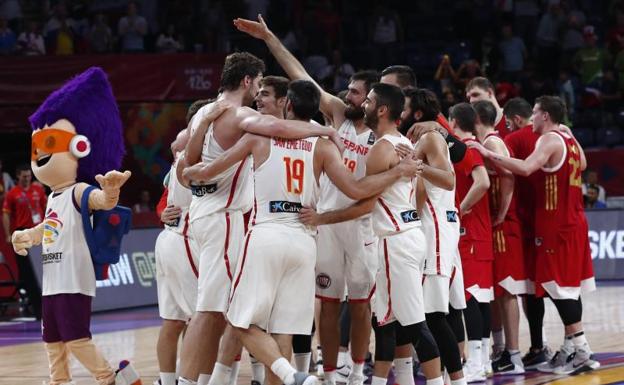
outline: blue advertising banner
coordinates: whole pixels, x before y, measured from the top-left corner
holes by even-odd
[[[157,236],[162,229],[133,229],[123,238],[120,259],[118,263],[109,267],[109,279],[96,282],[97,291],[92,305],[93,311],[99,311],[157,304],[156,271],[154,248]],[[29,255],[32,264],[40,282],[42,277],[41,248],[37,246],[31,250]]]
[[[620,210],[591,210],[586,212],[587,219],[589,224],[589,240],[595,275],[596,279],[624,279],[624,211]]]

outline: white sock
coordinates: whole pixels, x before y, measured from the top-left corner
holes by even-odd
[[[394,364],[395,382],[400,385],[414,385],[413,368],[413,363],[411,357],[407,357],[405,358],[398,358],[394,359],[393,364]]]
[[[324,371],[324,383],[326,384],[330,384],[335,385],[336,383],[336,371],[334,370],[330,370],[332,371]]]
[[[572,340],[572,336],[566,336],[564,339],[563,348],[569,353],[573,352],[574,350],[574,344]]]
[[[350,375],[361,376],[359,377],[363,376],[364,361],[359,363],[354,363],[352,367]]]
[[[484,364],[490,361],[490,339],[488,338],[482,338],[482,363]]]
[[[426,385],[444,385],[444,381],[442,376],[439,376],[439,377],[432,379],[430,379],[426,380]]]
[[[161,385],[176,385],[176,374],[174,373],[168,373],[160,372],[160,377]]]
[[[475,340],[470,340],[467,342],[468,350],[468,360],[474,363],[478,367],[482,367],[482,342]]]
[[[372,379],[371,385],[386,385],[387,383],[387,379],[385,378],[373,376]]]
[[[190,380],[187,379],[183,377],[179,377],[178,380],[178,385],[197,385],[197,382]]]
[[[499,350],[503,349],[505,345],[504,336],[503,330],[502,329],[498,331],[493,331],[492,334],[494,347]]]
[[[307,352],[309,353],[295,353],[294,355],[295,367],[298,372],[301,372],[308,373],[311,357],[311,352]]]
[[[466,379],[464,378],[460,378],[462,379],[452,380],[450,381],[451,385],[467,385]]]
[[[264,365],[255,358],[256,357],[250,356],[251,368],[252,370],[251,379],[258,382],[262,385],[264,384],[265,374],[265,369]]]
[[[270,367],[273,373],[277,376],[282,380],[283,384],[288,385],[294,384],[295,380],[294,379],[294,375],[296,371],[284,357],[281,357],[273,362]]]
[[[589,350],[589,346],[585,335],[583,331],[581,330],[573,335],[571,340],[575,348],[576,349],[580,348],[584,348],[585,350]]]
[[[211,377],[211,374],[200,374],[198,378],[197,385],[208,385],[210,381]]]
[[[548,343],[547,339],[545,327],[542,327],[542,334],[543,346],[546,347],[547,345],[547,341]]]
[[[230,377],[228,385],[236,385],[237,383],[238,376],[240,367],[240,359],[236,360],[235,360],[233,364],[232,364]]]
[[[336,367],[339,368],[349,363],[349,356],[348,351],[339,351],[337,361]]]
[[[217,362],[215,365],[209,381],[208,385],[228,385],[230,381],[230,377],[232,373],[232,368]],[[200,375],[200,379],[198,382],[202,380]]]

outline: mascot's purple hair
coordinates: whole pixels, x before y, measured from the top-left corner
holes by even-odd
[[[62,119],[70,121],[75,127],[77,134],[84,135],[90,140],[91,150],[87,156],[78,160],[77,182],[84,182],[95,185],[95,176],[121,167],[122,158],[125,154],[125,147],[119,110],[113,95],[111,86],[104,71],[98,67],[91,67],[84,72],[71,79],[61,88],[52,93],[29,119],[32,129],[36,130]]]

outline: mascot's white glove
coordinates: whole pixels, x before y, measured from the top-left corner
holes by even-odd
[[[28,254],[28,249],[35,245],[39,245],[41,242],[43,234],[43,223],[42,223],[30,229],[14,231],[12,235],[11,240],[14,251],[18,254],[24,256]]]

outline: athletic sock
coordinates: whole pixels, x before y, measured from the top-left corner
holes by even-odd
[[[574,334],[573,334],[571,339],[575,349],[583,348],[585,350],[590,351],[589,349],[589,345],[583,330],[582,330],[578,332]]]
[[[500,330],[496,331],[492,331],[493,342],[494,350],[495,352],[499,352],[503,350],[505,346],[504,335],[503,330]]]
[[[349,356],[348,351],[339,351],[337,361],[337,368],[340,368],[345,365],[348,365],[349,361]]]
[[[455,380],[451,380],[450,384],[453,385],[467,385],[467,383],[465,377],[460,379]]]
[[[394,364],[395,382],[400,385],[414,385],[413,368],[413,362],[412,357],[406,357],[404,358],[398,358],[394,359],[393,364]]]
[[[485,364],[489,361],[490,361],[490,339],[488,338],[482,338],[482,351],[481,349],[482,355],[482,363]]]
[[[228,385],[236,385],[237,383],[238,376],[240,367],[240,359],[241,359],[240,355],[236,357],[236,359],[232,365],[231,370],[232,368],[231,373],[229,379]]]
[[[196,385],[199,384],[195,381],[189,380],[183,377],[179,377],[178,380],[178,385]]]
[[[294,355],[295,367],[298,372],[301,372],[308,373],[310,364],[311,356],[311,352],[307,352],[309,353],[295,353]]]
[[[282,380],[283,384],[287,385],[291,385],[295,383],[294,375],[296,371],[284,357],[280,357],[280,358],[276,360],[271,364],[271,368],[272,372]]]
[[[475,365],[480,367],[483,364],[482,359],[482,344],[480,340],[470,340],[467,342],[468,348],[468,360],[476,364]]]
[[[160,372],[160,376],[159,376],[161,384],[162,385],[176,385],[176,375],[177,374],[173,373]]]
[[[430,379],[426,380],[426,385],[444,385],[444,381],[442,376],[439,376],[439,377],[432,379]]]
[[[208,385],[210,381],[211,377],[211,374],[200,374],[198,378],[197,385]]]
[[[372,378],[371,385],[386,385],[387,383],[387,379],[385,378],[373,376]]]
[[[213,371],[210,377],[210,381],[207,385],[228,385],[230,381],[230,377],[232,373],[232,368],[217,362],[214,367]],[[200,378],[198,385],[203,385]]]
[[[252,371],[251,376],[252,381],[256,381],[262,385],[264,384],[265,376],[265,369],[264,365],[255,358],[256,357],[250,356],[251,368]]]

